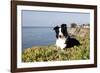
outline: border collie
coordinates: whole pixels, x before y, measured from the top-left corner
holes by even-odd
[[[72,47],[76,45],[76,46],[80,45],[79,41],[76,39],[69,36],[67,30],[67,25],[66,24],[62,24],[60,28],[59,26],[54,27],[54,29],[56,33],[56,39],[57,37],[56,41],[56,45],[58,49],[59,48],[63,49]]]

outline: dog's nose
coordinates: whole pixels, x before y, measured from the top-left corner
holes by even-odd
[[[61,38],[61,35],[58,36]]]

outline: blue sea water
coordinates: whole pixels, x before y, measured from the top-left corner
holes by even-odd
[[[54,44],[56,40],[55,33],[52,27],[22,27],[22,49],[34,47],[33,46],[49,45]]]

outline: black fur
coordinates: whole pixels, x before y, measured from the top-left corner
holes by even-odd
[[[58,38],[59,34],[59,28],[61,27],[57,26],[55,27],[54,28],[54,29],[56,33],[56,38]]]
[[[72,39],[69,35],[68,38],[66,40],[65,44],[66,44],[68,45],[64,48],[69,48],[80,45],[79,41],[77,39],[73,38]]]
[[[61,27],[61,31],[65,37],[65,39],[68,35],[67,29],[67,25],[66,24],[62,24]]]

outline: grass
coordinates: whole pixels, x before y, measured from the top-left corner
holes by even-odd
[[[57,49],[55,45],[41,46],[33,46],[35,47],[25,49],[22,53],[22,61],[25,62],[38,62],[51,61],[55,61],[70,60],[86,60],[90,58],[89,53],[90,55],[90,44],[89,39],[90,41],[89,37],[89,33],[87,34],[86,34],[85,38],[83,38],[79,36],[75,36],[79,41],[81,44],[80,46],[75,46],[71,48],[67,48],[63,50],[59,49]]]

